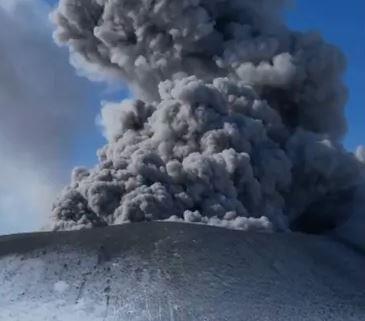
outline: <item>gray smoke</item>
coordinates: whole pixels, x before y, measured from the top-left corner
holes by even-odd
[[[100,163],[91,170],[80,168],[74,170],[70,186],[65,189],[54,207],[55,229],[68,229],[149,220],[173,219],[238,228],[288,229],[292,226],[300,227],[301,217],[311,218],[310,207],[322,198],[356,185],[364,166],[360,159],[364,153],[359,151],[357,157],[345,151],[340,142],[346,130],[344,108],[347,92],[341,80],[346,61],[338,49],[324,41],[318,34],[293,32],[282,23],[281,14],[286,2],[279,0],[61,0],[52,17],[56,25],[55,38],[59,44],[69,46],[72,62],[81,73],[93,79],[119,79],[128,83],[137,100],[103,104],[101,121],[108,143],[99,153]],[[336,220],[335,213],[325,220]]]

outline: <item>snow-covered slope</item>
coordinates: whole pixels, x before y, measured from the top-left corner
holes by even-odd
[[[7,236],[0,239],[0,321],[41,321],[45,320],[74,321],[118,320],[125,321],[199,321],[308,320],[312,321],[335,320],[358,321],[365,320],[365,256],[341,244],[326,238],[299,234],[258,234],[233,231],[205,226],[171,223],[142,223],[84,231]]]

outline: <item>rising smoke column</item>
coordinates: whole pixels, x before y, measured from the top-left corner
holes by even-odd
[[[341,139],[346,130],[344,108],[347,92],[341,81],[346,62],[338,49],[324,42],[318,34],[293,32],[284,25],[280,16],[285,4],[283,0],[61,0],[52,17],[56,27],[55,38],[58,43],[69,47],[73,65],[83,74],[93,79],[119,79],[128,83],[137,100],[103,104],[101,120],[108,143],[99,153],[100,163],[93,169],[78,168],[73,171],[71,184],[66,188],[54,207],[55,229],[69,229],[150,220],[174,219],[245,229],[252,227],[268,229],[287,229],[305,213],[308,207],[322,197],[356,184],[364,165],[342,148]]]

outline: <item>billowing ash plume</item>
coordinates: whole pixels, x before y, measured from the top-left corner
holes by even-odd
[[[308,213],[308,209],[321,198],[356,185],[362,166],[363,151],[359,150],[357,158],[345,151],[339,141],[347,129],[343,110],[346,99],[346,90],[341,81],[346,62],[338,49],[324,42],[318,34],[306,34],[290,31],[282,22],[280,16],[284,0],[61,0],[52,17],[57,27],[55,37],[58,43],[69,45],[72,63],[83,73],[93,78],[118,77],[129,83],[137,99],[120,103],[106,103],[102,110],[102,122],[108,143],[99,153],[100,163],[93,169],[78,168],[73,171],[71,184],[63,193],[54,208],[55,230],[150,220],[174,219],[240,228],[286,229],[314,213]]]

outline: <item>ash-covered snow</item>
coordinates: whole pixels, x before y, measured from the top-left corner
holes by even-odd
[[[364,256],[340,243],[325,237],[290,233],[279,234],[257,233],[244,233],[198,225],[171,223],[144,223],[81,231],[0,237],[0,321],[114,321],[118,320],[139,321],[277,321],[361,321],[365,319],[365,260]]]

